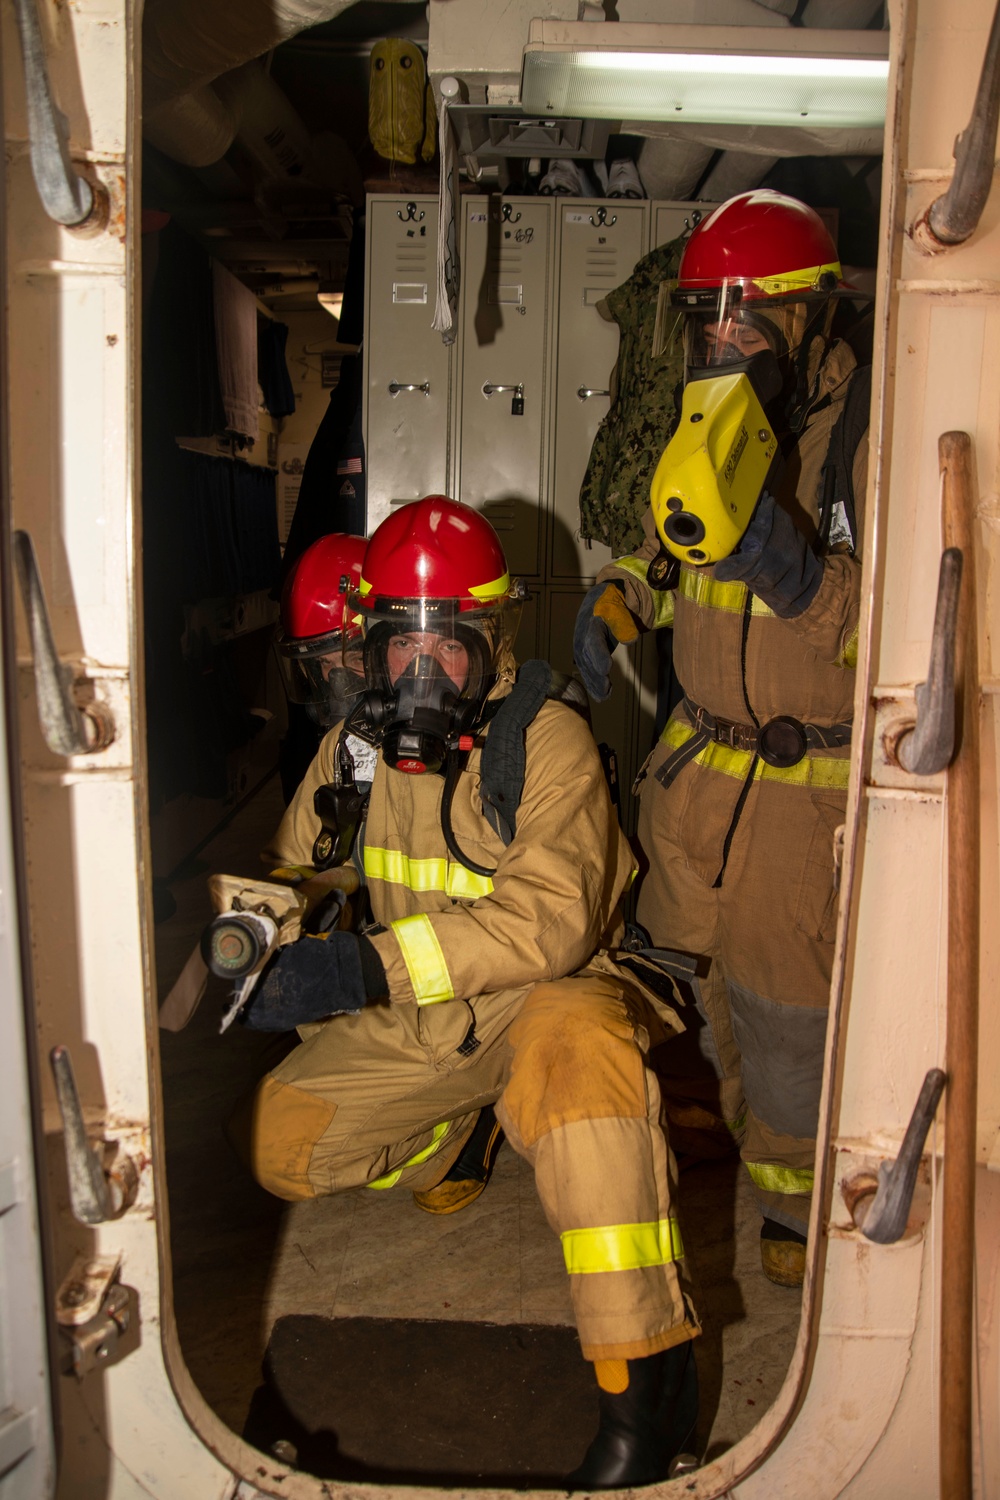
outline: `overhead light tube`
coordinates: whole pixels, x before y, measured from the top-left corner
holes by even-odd
[[[887,32],[812,31],[800,28],[742,28],[533,22],[523,61],[521,104],[527,114],[738,125],[807,126],[813,128],[873,128],[884,124],[889,66]]]

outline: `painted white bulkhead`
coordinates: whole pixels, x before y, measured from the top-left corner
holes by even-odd
[[[927,1068],[945,1064],[946,778],[915,785],[886,765],[880,739],[887,700],[905,703],[926,673],[941,536],[937,436],[952,428],[970,433],[975,451],[982,752],[982,1010],[979,1097],[977,1495],[997,1494],[1000,1483],[1000,1325],[996,1303],[1000,1249],[1000,1016],[993,1002],[1000,959],[997,777],[1000,478],[1000,190],[995,183],[980,226],[967,245],[927,257],[907,230],[951,178],[953,140],[966,123],[992,15],[992,0],[889,0],[892,68],[885,151],[863,633],[837,969],[837,1021],[830,1029],[811,1251],[799,1344],[781,1396],[747,1438],[696,1474],[660,1487],[664,1496],[833,1500],[920,1500],[937,1494],[938,1310],[942,1239],[938,1166],[946,1144],[938,1124],[907,1237],[891,1248],[868,1244],[853,1227],[840,1187],[852,1173],[894,1156]],[[138,475],[138,6],[122,0],[39,1],[54,90],[69,119],[73,159],[108,192],[109,220],[95,232],[64,230],[45,217],[30,172],[20,56],[12,0],[2,0],[11,516],[34,539],[59,652],[112,708],[117,734],[109,751],[65,759],[46,750],[38,734],[33,673],[22,611],[16,606],[25,869],[38,1056],[60,1043],[70,1048],[91,1136],[121,1141],[141,1171],[138,1200],[121,1218],[87,1229],[69,1214],[58,1111],[46,1066],[40,1067],[55,1283],[80,1255],[121,1258],[121,1279],[139,1294],[140,1345],[119,1364],[58,1386],[59,1495],[69,1500],[250,1500],[255,1494],[313,1500],[339,1489],[265,1461],[217,1420],[186,1375],[172,1322],[152,961],[144,752]],[[0,1497],[22,1500],[15,1468],[0,1475]],[[448,0],[457,25],[463,0]]]

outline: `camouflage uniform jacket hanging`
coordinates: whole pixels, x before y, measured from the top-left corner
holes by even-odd
[[[610,293],[600,306],[601,314],[620,326],[619,356],[610,381],[611,405],[595,436],[580,495],[581,537],[608,544],[615,558],[632,551],[643,541],[642,518],[649,504],[649,486],[655,467],[676,425],[678,403],[674,396],[683,381],[684,363],[679,320],[669,306],[669,293],[676,278],[684,237],[680,237],[652,251],[638,263],[630,279]]]
[[[432,161],[436,147],[436,117],[423,54],[414,43],[398,38],[385,38],[376,43],[371,52],[369,84],[369,136],[376,153],[389,160],[414,165],[419,154],[425,162]]]

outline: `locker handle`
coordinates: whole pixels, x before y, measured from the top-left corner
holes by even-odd
[[[387,389],[389,394],[394,397],[401,392],[419,391],[426,395],[430,394],[430,386],[429,382],[417,383],[400,383],[393,380],[388,384]]]
[[[581,402],[595,396],[610,396],[610,391],[606,389],[589,388],[582,386],[577,390],[577,395]]]
[[[486,398],[490,398],[495,394],[507,392],[513,393],[517,397],[523,397],[523,383],[511,384],[501,384],[485,383],[482,388],[483,393]]]

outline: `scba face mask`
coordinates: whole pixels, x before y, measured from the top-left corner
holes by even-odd
[[[497,664],[513,630],[512,611],[503,603],[477,615],[455,609],[450,601],[400,601],[399,607],[377,612],[365,625],[365,667],[368,689],[351,719],[351,729],[380,746],[384,763],[408,774],[441,773],[451,751],[472,749],[472,736],[482,721],[485,702],[497,679]]]
[[[351,632],[338,631],[327,636],[308,640],[290,639],[279,633],[276,643],[276,652],[287,696],[290,701],[304,706],[310,719],[325,730],[348,716],[365,688],[362,636],[359,630]]]

